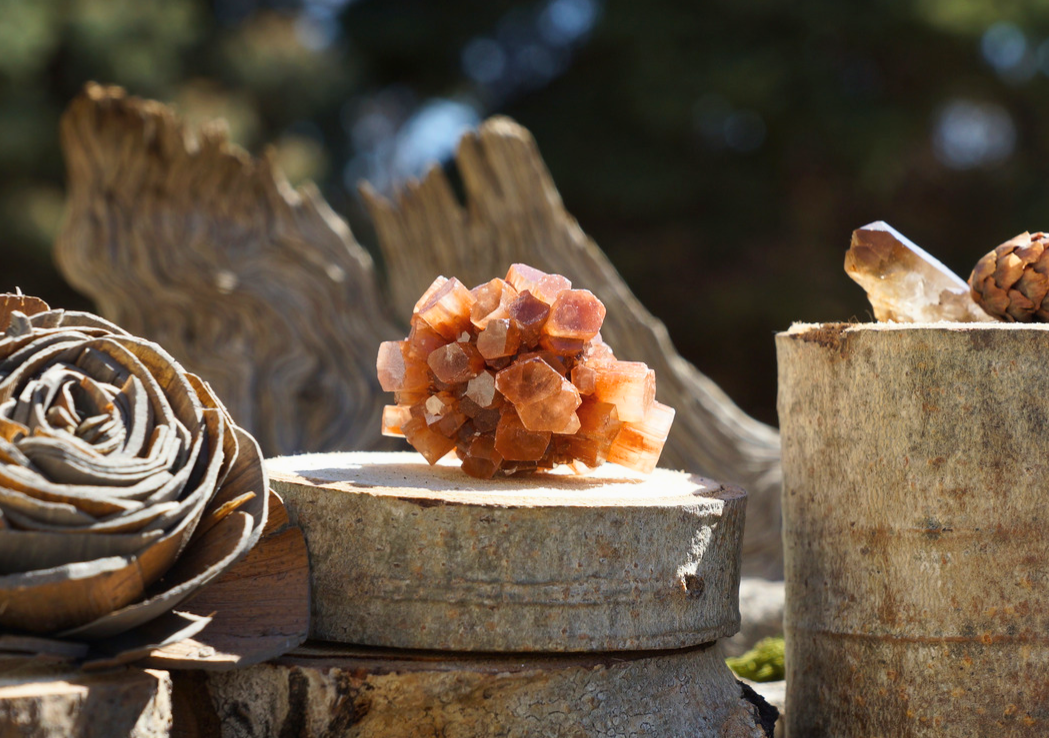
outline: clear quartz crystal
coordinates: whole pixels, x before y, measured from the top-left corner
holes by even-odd
[[[932,256],[883,221],[878,221],[855,230],[845,260],[845,269],[848,275],[865,289],[877,320],[914,323],[943,321],[966,322],[989,322],[993,320],[973,300],[968,284]]]

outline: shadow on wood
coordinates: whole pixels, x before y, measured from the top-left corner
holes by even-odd
[[[253,432],[268,456],[299,452],[382,448],[379,417],[385,400],[375,377],[375,352],[380,341],[403,336],[411,306],[438,273],[457,277],[469,285],[483,283],[518,261],[564,275],[597,294],[609,310],[601,333],[622,359],[643,361],[657,371],[659,400],[678,409],[661,464],[742,485],[750,496],[743,550],[743,574],[781,578],[779,436],[775,430],[747,416],[719,388],[676,352],[663,325],[644,309],[605,256],[566,211],[529,132],[507,118],[494,118],[463,138],[456,159],[468,196],[461,205],[439,168],[400,190],[391,201],[363,186],[390,275],[391,308],[383,303],[370,259],[312,185],[295,192],[266,158],[257,161],[227,142],[224,130],[210,126],[193,135],[166,106],[125,96],[122,90],[91,85],[73,102],[62,120],[62,138],[70,179],[70,212],[55,249],[59,266],[71,284],[95,300],[102,314],[130,330],[159,342],[213,385],[239,423]]]

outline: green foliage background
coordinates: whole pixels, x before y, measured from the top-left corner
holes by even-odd
[[[19,287],[64,307],[86,307],[51,267],[50,246],[60,222],[65,192],[56,126],[63,107],[87,80],[119,84],[140,95],[174,102],[191,121],[226,116],[234,139],[254,151],[272,142],[293,179],[314,178],[367,246],[372,236],[345,172],[358,153],[346,120],[385,95],[419,102],[433,98],[469,99],[481,116],[506,112],[533,131],[570,210],[603,247],[648,307],[666,322],[677,347],[751,413],[774,423],[775,368],[772,335],[793,321],[868,319],[865,299],[840,268],[852,228],[884,218],[966,277],[977,257],[1018,232],[1039,229],[1049,221],[1049,75],[1049,7],[1027,0],[991,4],[968,0],[854,3],[771,0],[596,2],[597,20],[549,79],[494,92],[466,76],[461,55],[470,40],[529,25],[545,2],[368,0],[0,0],[0,288]],[[946,105],[960,100],[1006,112],[1016,140],[1006,154],[969,168],[952,167],[935,154],[934,132]],[[1004,22],[1022,35],[1022,55],[1008,68],[987,61],[987,31]],[[717,136],[726,117],[740,111],[761,123],[760,145],[734,149]],[[323,44],[304,42],[302,18],[320,8],[329,35]]]

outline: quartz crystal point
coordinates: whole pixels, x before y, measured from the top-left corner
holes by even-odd
[[[877,320],[914,323],[944,321],[967,322],[986,322],[992,319],[973,301],[968,284],[936,259],[884,222],[878,221],[853,231],[851,246],[845,257],[845,271],[866,290]]]
[[[655,401],[655,373],[642,363],[618,361],[599,333],[606,307],[587,289],[573,289],[569,279],[521,264],[513,264],[504,279],[495,279],[469,290],[456,279],[437,278],[415,305],[408,339],[382,343],[376,362],[382,389],[393,392],[397,404],[385,407],[382,422],[383,435],[404,436],[432,465],[454,449],[466,473],[478,477],[526,473],[566,464],[575,469],[598,466],[608,460],[646,473],[655,469],[675,412]]]

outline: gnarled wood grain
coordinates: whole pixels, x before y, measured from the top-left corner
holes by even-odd
[[[364,448],[381,445],[379,431],[383,399],[374,371],[376,346],[399,333],[380,301],[370,258],[312,185],[294,191],[268,158],[255,159],[228,143],[225,129],[216,125],[191,133],[164,104],[126,96],[122,90],[91,85],[71,103],[62,120],[61,135],[69,173],[69,213],[55,248],[56,261],[69,283],[93,299],[102,314],[131,332],[160,343],[210,383],[238,423],[254,435],[267,455],[308,450]]]

